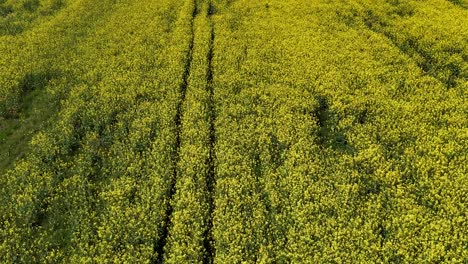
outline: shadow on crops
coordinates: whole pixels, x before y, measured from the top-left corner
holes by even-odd
[[[315,117],[317,121],[318,128],[317,137],[317,144],[324,148],[331,148],[331,149],[349,154],[355,153],[356,151],[354,147],[350,145],[347,139],[345,130],[339,128],[338,123],[338,118],[337,114],[333,112],[330,108],[329,102],[327,98],[322,95],[316,97],[318,103],[318,107],[315,111]]]

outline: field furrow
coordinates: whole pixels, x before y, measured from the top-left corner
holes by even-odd
[[[182,109],[181,137],[180,158],[178,162],[178,173],[175,188],[175,195],[172,201],[173,213],[171,217],[171,226],[168,243],[165,250],[165,259],[167,263],[211,263],[214,251],[211,238],[212,188],[216,162],[213,149],[215,128],[213,124],[215,112],[213,105],[211,81],[212,75],[211,69],[212,47],[212,26],[209,15],[210,1],[197,1],[197,13],[194,19],[194,41],[192,61],[188,79],[186,97]]]
[[[174,209],[172,204],[173,202],[176,190],[176,184],[179,177],[178,164],[181,158],[181,147],[183,108],[186,100],[186,96],[189,82],[190,71],[192,67],[193,56],[195,27],[194,23],[195,17],[198,11],[197,8],[198,8],[196,0],[187,0],[187,9],[190,15],[187,17],[183,16],[181,19],[181,23],[187,23],[190,29],[191,30],[183,32],[188,35],[189,40],[186,55],[183,75],[182,78],[182,82],[180,86],[180,98],[177,104],[177,112],[175,118],[176,133],[175,136],[175,143],[173,157],[173,176],[170,183],[168,198],[169,203],[166,210],[164,222],[161,235],[158,242],[155,245],[155,250],[158,256],[154,263],[163,263],[164,256],[165,254],[164,249],[167,243],[169,232],[171,228],[171,220]]]

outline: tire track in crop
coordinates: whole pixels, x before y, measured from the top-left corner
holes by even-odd
[[[454,5],[459,7],[463,9],[468,9],[468,5],[467,4],[462,1],[464,0],[447,0]]]
[[[182,82],[179,88],[181,95],[179,102],[177,104],[175,120],[176,129],[175,134],[176,139],[175,140],[173,166],[173,176],[171,180],[168,197],[168,203],[160,238],[155,242],[153,250],[157,255],[153,262],[154,263],[163,263],[165,253],[164,251],[170,228],[171,218],[173,210],[171,203],[174,197],[175,191],[175,185],[178,174],[177,169],[177,165],[180,160],[181,132],[181,126],[182,109],[184,104],[188,82],[193,57],[194,37],[194,19],[197,13],[197,5],[195,0],[189,0],[194,2],[194,4],[190,18],[190,37],[189,44],[186,56],[185,67],[182,77]]]
[[[207,66],[207,87],[209,94],[209,107],[208,105],[210,127],[209,140],[209,153],[207,183],[209,210],[209,214],[208,225],[206,229],[206,233],[204,235],[204,246],[207,253],[204,263],[213,263],[213,259],[215,255],[215,249],[213,246],[213,242],[214,242],[212,229],[213,225],[214,197],[215,175],[215,164],[216,160],[215,145],[216,140],[215,135],[215,128],[216,114],[214,100],[213,71],[212,63],[214,54],[214,38],[215,40],[214,23],[212,17],[215,11],[215,10],[211,0],[209,2],[207,18],[210,26],[210,31],[209,50],[207,56],[208,65]]]
[[[418,46],[417,40],[413,38],[409,38],[402,43],[399,43],[396,37],[385,31],[386,24],[376,15],[372,11],[368,10],[363,18],[364,25],[371,31],[388,39],[391,44],[399,49],[400,52],[412,59],[418,67],[422,70],[424,74],[432,77],[436,79],[446,87],[448,88],[452,88],[456,87],[458,79],[462,77],[460,74],[460,70],[457,65],[451,64],[442,68],[438,66],[433,57]],[[450,70],[450,76],[446,79],[442,78],[437,74],[442,70]],[[414,58],[420,57],[423,61],[418,61]]]
[[[379,187],[379,190],[369,190],[366,184],[360,183],[359,185],[365,189],[361,192],[367,195],[371,193],[376,193],[380,196],[384,196],[381,201],[378,202],[379,204],[377,224],[373,231],[374,235],[378,240],[377,248],[378,247],[377,257],[382,263],[385,262],[385,246],[388,240],[388,231],[386,226],[387,218],[386,213],[388,210],[388,198],[386,194],[387,191],[385,186]],[[366,16],[362,17],[362,21],[367,29],[375,34],[383,37],[388,41],[391,46],[398,48],[399,52],[407,56],[423,71],[424,75],[432,76],[443,84],[445,83],[435,75],[430,73],[425,66],[415,60],[413,55],[402,47],[393,36],[381,29],[385,26],[381,20],[370,12],[366,12]],[[365,115],[359,118],[359,123],[363,124],[365,121]],[[319,98],[319,103],[322,109],[321,97]],[[354,26],[348,24],[349,28]],[[426,62],[426,57],[424,57],[424,62]],[[320,113],[318,116],[320,122]],[[418,53],[418,55],[422,55]]]

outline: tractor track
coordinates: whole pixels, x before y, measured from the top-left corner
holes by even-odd
[[[193,56],[194,39],[195,37],[194,20],[197,13],[197,7],[195,3],[190,18],[190,38],[186,56],[185,69],[182,78],[182,82],[179,88],[180,94],[180,99],[177,105],[177,112],[175,118],[175,144],[173,154],[173,176],[171,180],[168,196],[168,203],[160,237],[155,243],[153,249],[155,257],[152,263],[164,263],[165,248],[171,224],[171,219],[173,211],[171,204],[175,194],[175,185],[177,177],[178,177],[177,166],[180,160],[181,134],[182,134],[181,127],[182,110],[185,100],[188,83]]]
[[[209,213],[209,217],[205,235],[204,238],[204,246],[206,255],[204,263],[213,263],[213,259],[215,255],[215,249],[213,243],[214,241],[212,232],[213,222],[214,200],[215,172],[215,163],[216,159],[215,146],[216,139],[215,132],[215,128],[216,114],[214,100],[213,68],[212,64],[214,53],[214,41],[215,37],[214,26],[212,18],[214,11],[211,0],[210,0],[209,4],[207,17],[208,17],[210,28],[209,50],[207,56],[208,65],[207,66],[207,88],[209,92],[209,97],[208,106],[210,127],[209,140],[209,153],[207,183],[207,188],[209,195],[208,199]]]

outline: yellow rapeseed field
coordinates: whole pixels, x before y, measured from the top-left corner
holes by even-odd
[[[468,1],[462,0],[37,0],[0,0],[0,263],[396,263],[468,263]]]

